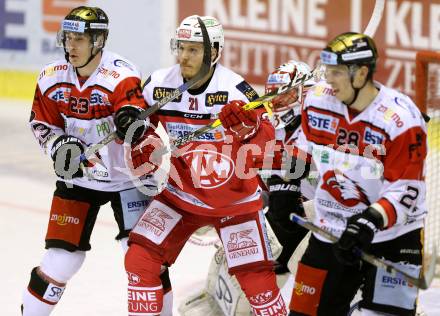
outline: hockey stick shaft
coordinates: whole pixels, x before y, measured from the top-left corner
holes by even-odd
[[[276,90],[272,91],[265,95],[243,106],[243,110],[250,110],[254,109],[258,107],[264,103],[270,101],[279,95],[286,93],[299,86],[305,83],[305,82],[318,75],[319,70],[320,70],[318,65],[312,73],[307,74],[295,81],[292,81],[287,84],[280,87]],[[203,127],[189,134],[184,137],[177,139],[173,142],[173,147],[179,147],[187,143],[196,139],[207,132],[221,125],[221,120],[217,119],[210,124]]]
[[[202,32],[204,49],[203,62],[198,72],[194,77],[177,88],[171,93],[158,101],[147,109],[139,114],[138,120],[144,120],[155,113],[165,105],[177,98],[189,89],[195,85],[209,73],[211,66],[211,45],[208,32],[205,25],[199,16],[198,20]],[[98,151],[109,143],[117,138],[116,132],[113,132],[99,142],[87,148],[87,149],[80,157],[80,161],[85,161],[91,156],[97,153]]]
[[[365,34],[373,38],[375,34],[382,18],[383,13],[385,4],[385,0],[376,0],[372,15],[371,16],[368,24],[365,30],[364,29],[364,34]]]
[[[380,268],[393,275],[400,275],[408,281],[408,282],[421,289],[427,289],[432,281],[434,276],[435,268],[436,254],[433,255],[428,266],[427,273],[418,278],[413,276],[389,263],[368,253],[358,248],[354,248],[354,253],[360,257],[364,261],[369,263],[374,266]],[[329,232],[315,225],[306,219],[296,214],[292,213],[290,217],[292,221],[305,228],[329,240],[334,243],[338,242],[338,238]]]

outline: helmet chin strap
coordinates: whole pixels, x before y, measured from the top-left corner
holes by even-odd
[[[80,69],[88,65],[94,58],[96,56],[103,50],[104,44],[103,44],[101,48],[100,47],[94,55],[93,52],[94,46],[91,47],[90,56],[86,62],[82,65],[74,68],[76,69]],[[63,45],[65,54],[65,58],[68,63],[69,63],[69,54],[66,49],[65,44],[63,41]]]
[[[368,81],[366,78],[363,84],[360,88],[355,88],[353,84],[354,82],[354,76],[357,69],[356,68],[358,67],[349,66],[350,79],[351,87],[353,88],[354,92],[354,96],[351,102],[348,103],[344,102],[343,103],[347,106],[349,107],[356,101],[359,94],[360,90],[364,88]]]
[[[88,65],[94,58],[96,56],[101,52],[102,52],[102,48],[98,49],[96,53],[94,55],[93,53],[93,49],[94,47],[91,48],[91,52],[90,56],[87,61],[82,65],[74,68],[76,69],[80,69]]]

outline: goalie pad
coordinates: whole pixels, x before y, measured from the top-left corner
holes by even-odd
[[[188,241],[193,244],[195,245],[202,246],[209,246],[213,245],[217,248],[221,247],[221,242],[219,237],[216,231],[213,226],[203,226],[194,232],[190,237]]]
[[[303,239],[298,245],[294,252],[289,260],[287,265],[290,272],[292,273],[293,279],[295,279],[299,261],[300,261],[308,245],[310,236],[311,236],[311,232],[308,232],[306,236]]]
[[[198,293],[190,296],[181,303],[178,310],[182,316],[247,316],[252,315],[252,309],[236,278],[228,273],[228,268],[223,247],[219,247],[211,261],[210,265],[205,289]],[[280,255],[282,248],[268,222],[266,222],[268,238],[274,258]],[[279,288],[283,287],[287,280],[289,274],[277,275],[277,284]]]

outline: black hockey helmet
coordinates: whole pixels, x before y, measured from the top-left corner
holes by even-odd
[[[57,38],[59,46],[64,46],[65,32],[86,33],[90,35],[93,46],[97,48],[103,48],[108,35],[108,30],[109,20],[107,14],[101,9],[97,7],[80,6],[69,12],[62,22],[61,29]],[[104,35],[104,42],[98,42],[98,35]]]
[[[109,31],[108,27],[109,23],[109,19],[106,13],[101,9],[97,7],[81,6],[71,10],[67,15],[62,22],[60,30],[57,35],[57,45],[64,48],[66,60],[69,61],[69,54],[65,46],[66,40],[66,32],[89,34],[91,39],[91,55],[88,61],[84,65],[76,68],[81,68],[87,65],[103,48],[107,39]],[[94,48],[98,49],[94,53]]]
[[[348,65],[346,66],[355,65],[362,66],[364,65],[368,67],[370,71],[369,73],[370,77],[376,68],[376,61],[378,57],[378,54],[376,46],[373,40],[370,36],[361,33],[351,32],[346,32],[337,36],[327,44],[326,48],[321,53],[321,63],[327,65]]]

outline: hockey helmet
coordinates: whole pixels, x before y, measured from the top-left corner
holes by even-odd
[[[376,46],[372,38],[365,34],[352,32],[347,32],[339,35],[329,42],[325,49],[320,54],[322,64],[327,65],[345,65],[349,66],[354,65],[364,65],[369,67],[371,75],[375,71],[378,54]]]
[[[178,45],[179,41],[203,42],[203,37],[200,25],[199,24],[197,15],[193,15],[184,19],[176,30],[175,35],[171,40],[170,46],[173,53],[177,54]],[[223,27],[216,18],[209,16],[200,16],[201,19],[205,25],[207,30],[212,47],[217,49],[217,55],[215,59],[212,63],[213,66],[220,59],[221,55],[224,45],[224,36]]]
[[[302,100],[308,88],[315,83],[313,79],[309,79],[295,88],[272,99],[271,106],[273,114],[270,119],[275,129],[281,129],[286,127],[293,121],[296,116],[300,115]],[[265,94],[269,93],[290,82],[299,80],[305,76],[311,74],[311,69],[306,63],[290,60],[280,66],[268,76],[265,86]]]
[[[57,38],[57,44],[60,48],[65,46],[65,35],[67,32],[80,33],[88,33],[91,37],[92,48],[93,47],[100,49],[104,47],[108,34],[108,30],[109,20],[107,14],[101,9],[97,7],[80,6],[71,10],[69,14],[64,19],[61,25],[61,29],[58,33]],[[103,40],[99,40],[99,35],[103,35]]]

